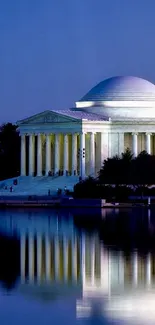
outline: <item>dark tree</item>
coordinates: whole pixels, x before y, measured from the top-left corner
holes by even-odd
[[[105,198],[111,201],[113,197],[115,201],[117,198],[120,202],[122,200],[124,201],[130,196],[135,194],[143,196],[144,195],[155,195],[155,188],[150,189],[149,186],[155,184],[155,155],[149,155],[146,151],[142,151],[135,159],[128,148],[125,153],[123,153],[121,157],[115,156],[104,161],[103,166],[99,172],[98,179],[94,179],[90,178],[80,183],[75,186],[74,193],[76,197],[99,198]],[[133,186],[126,186],[131,185]]]
[[[13,177],[19,175],[20,165],[20,139],[19,134],[17,130],[17,126],[12,124],[13,123],[6,123],[8,124],[3,124],[0,128],[0,179],[3,179]]]
[[[86,180],[78,183],[74,186],[74,195],[75,197],[84,198],[93,198],[98,197],[99,194],[98,193],[97,181],[93,178],[92,177],[88,177]]]
[[[105,160],[102,168],[99,172],[99,181],[103,184],[113,184],[117,185],[124,184],[129,184],[130,182],[131,175],[130,174],[131,171],[130,170],[131,162],[133,158],[130,150],[128,148],[125,153],[123,153],[121,158],[117,157],[119,156],[114,156],[113,158],[109,158],[106,160]]]
[[[139,186],[143,187],[141,186],[145,187],[149,185],[155,184],[155,156],[153,155],[149,155],[146,151],[142,151],[136,158],[132,160],[130,170],[131,168],[131,182],[138,188]]]

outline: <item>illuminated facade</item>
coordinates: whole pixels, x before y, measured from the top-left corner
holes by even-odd
[[[58,174],[71,176],[80,175],[83,177],[90,175],[95,175],[98,171],[106,158],[116,155],[120,156],[129,147],[135,156],[145,149],[149,154],[155,153],[155,85],[143,79],[135,77],[114,77],[103,81],[89,91],[80,101],[76,102],[75,108],[67,110],[53,110],[44,112],[17,122],[19,128],[21,139],[21,175],[40,176],[44,174],[48,175],[50,170],[54,176]]]

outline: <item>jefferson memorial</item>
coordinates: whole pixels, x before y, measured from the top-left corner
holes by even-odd
[[[122,76],[117,76],[101,81],[79,100],[75,103],[75,107],[67,110],[48,110],[17,122],[18,128],[21,138],[21,176],[39,176],[52,174],[53,175],[65,175],[72,176],[78,175],[84,178],[89,175],[96,175],[106,158],[116,155],[120,156],[129,147],[135,157],[142,151],[145,150],[150,154],[155,154],[155,85],[148,81],[138,77]]]

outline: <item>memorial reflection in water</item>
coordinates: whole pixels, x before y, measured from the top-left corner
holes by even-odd
[[[25,292],[25,287],[29,288],[29,292],[33,293],[35,289],[44,291],[44,298],[46,289],[49,293],[53,288],[61,293],[64,284],[66,289],[76,288],[78,291],[78,297],[76,301],[76,314],[78,318],[83,317],[90,317],[98,301],[98,308],[103,315],[109,312],[111,317],[111,310],[117,310],[122,306],[124,315],[125,315],[125,307],[131,315],[136,305],[137,311],[143,309],[147,299],[149,299],[149,306],[151,309],[151,302],[154,297],[155,292],[153,286],[155,278],[155,257],[154,253],[148,252],[142,255],[136,250],[131,251],[127,254],[122,251],[115,251],[105,247],[103,242],[100,239],[97,232],[91,234],[84,232],[78,233],[74,227],[72,219],[68,221],[55,219],[51,220],[45,217],[43,222],[31,218],[26,221],[10,218],[3,222],[2,217],[0,227],[1,231],[16,237],[19,243],[20,249],[20,279],[15,288],[21,292]],[[128,307],[124,304],[128,301]]]

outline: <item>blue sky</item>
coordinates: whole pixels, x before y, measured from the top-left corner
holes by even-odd
[[[145,78],[155,83],[155,0],[35,0],[0,0],[0,122],[14,121],[48,109],[66,109],[73,106],[75,101],[82,97],[92,86],[104,79],[116,75],[133,75]]]

